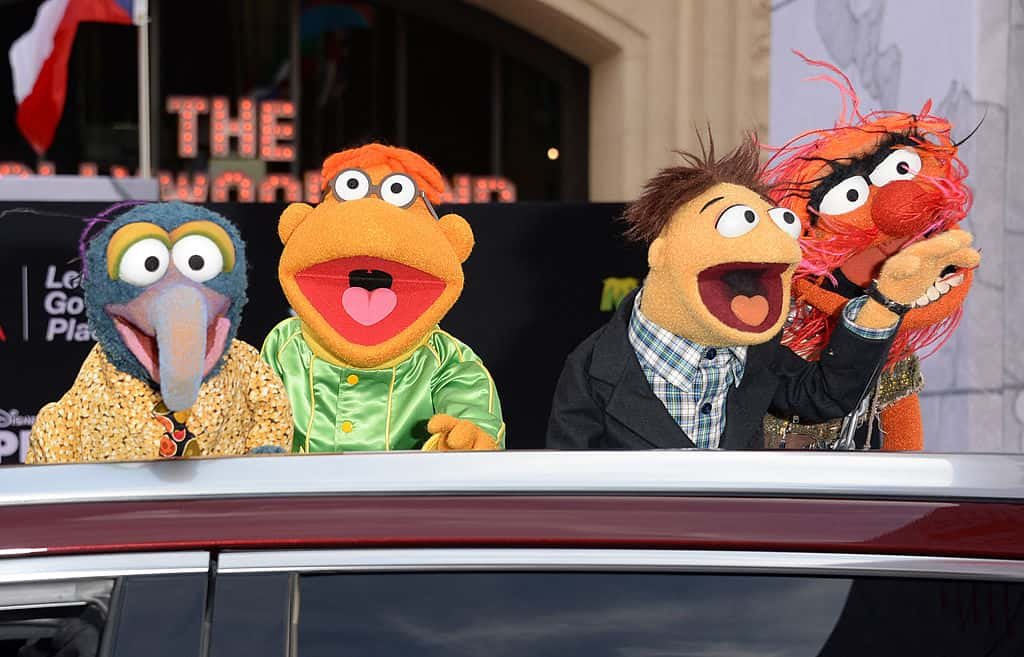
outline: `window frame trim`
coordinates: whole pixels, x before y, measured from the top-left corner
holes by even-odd
[[[564,571],[669,572],[704,574],[780,574],[814,576],[873,576],[939,579],[966,579],[1019,582],[1024,580],[1024,561],[997,559],[875,554],[711,550],[592,549],[326,549],[223,552],[219,557],[218,575],[287,571],[301,573],[425,571]]]
[[[89,602],[84,600],[77,600],[73,601],[66,601],[47,603],[37,603],[14,605],[0,605],[0,613],[12,611],[27,611],[39,609],[57,609],[55,608],[65,609],[75,607],[83,607],[88,606]]]
[[[0,585],[56,581],[110,578],[157,574],[207,573],[210,565],[210,553],[206,551],[184,551],[178,552],[113,553],[76,555],[40,556],[0,559]]]

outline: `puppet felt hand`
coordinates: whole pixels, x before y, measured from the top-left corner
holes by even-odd
[[[427,425],[428,431],[432,434],[431,438],[423,447],[423,451],[483,451],[499,449],[497,442],[488,434],[474,423],[468,420],[461,420],[445,414],[437,414],[432,417]]]
[[[927,293],[928,289],[941,277],[943,270],[951,267],[969,269],[976,267],[980,261],[980,254],[970,247],[973,237],[964,230],[951,230],[931,238],[906,247],[886,260],[878,276],[878,290],[887,297],[902,304],[909,305]],[[894,324],[895,316],[882,306],[873,302],[864,308],[857,320],[858,324],[880,327]]]
[[[910,304],[924,294],[945,268],[952,266],[968,269],[976,267],[980,261],[980,254],[970,246],[973,239],[970,233],[962,230],[951,230],[903,249],[886,261],[881,270],[878,281],[879,288],[882,293],[901,303]]]
[[[287,453],[287,450],[277,445],[262,445],[252,449],[247,453],[252,454],[274,454]]]

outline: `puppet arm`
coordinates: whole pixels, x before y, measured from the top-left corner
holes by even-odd
[[[89,421],[82,417],[82,410],[90,405],[86,401],[104,392],[102,367],[106,357],[97,343],[92,349],[83,363],[72,386],[58,401],[47,404],[38,413],[32,427],[26,462],[32,464],[81,462],[82,423]]]
[[[802,423],[818,423],[843,417],[855,409],[887,355],[893,336],[883,339],[864,337],[853,330],[847,321],[840,321],[818,361],[807,361],[784,347],[779,349],[774,368],[780,381],[769,409],[776,415],[789,418],[797,415]]]
[[[293,422],[290,403],[282,383],[277,375],[265,361],[261,360],[259,353],[249,345],[236,340],[235,345],[239,356],[247,363],[248,377],[247,401],[252,417],[252,424],[246,439],[246,451],[273,452],[267,447],[276,447],[286,452],[291,451]]]
[[[464,344],[443,331],[436,331],[428,343],[438,359],[439,366],[430,382],[435,414],[428,423],[428,429],[433,435],[425,446],[424,450],[491,450],[504,448],[505,431],[500,402],[493,380],[478,356]]]
[[[920,403],[917,393],[899,400],[881,412],[882,428],[884,432],[883,451],[923,451],[923,432]]]
[[[820,360],[815,363],[807,363],[787,349],[780,350],[778,369],[781,382],[772,401],[771,410],[790,416],[798,414],[803,422],[814,423],[839,418],[853,411],[870,383],[871,377],[887,354],[892,338],[882,339],[898,326],[899,317],[874,300],[862,301],[858,299],[849,303]],[[951,264],[966,268],[976,267],[981,256],[970,245],[973,237],[962,230],[952,230],[909,246],[889,258],[883,265],[878,278],[878,289],[885,296],[901,304],[910,304],[923,293],[945,267]],[[862,308],[853,307],[859,302],[863,304]]]

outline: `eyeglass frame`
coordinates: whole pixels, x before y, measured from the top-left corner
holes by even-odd
[[[412,176],[400,171],[393,171],[383,178],[380,183],[374,183],[369,173],[357,167],[350,167],[338,172],[330,181],[327,186],[334,197],[341,202],[348,202],[336,193],[336,182],[343,174],[354,171],[363,174],[368,182],[368,189],[366,195],[360,198],[367,198],[372,194],[385,203],[391,204],[380,196],[381,187],[386,180],[396,174],[404,176],[411,182],[415,191],[413,198],[407,204],[400,206],[392,204],[402,209],[407,209],[413,206],[419,198],[423,200],[429,212],[436,221],[440,219],[435,209],[424,191],[420,190]]]

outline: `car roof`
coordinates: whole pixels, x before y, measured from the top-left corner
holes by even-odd
[[[1024,500],[1024,455],[822,452],[676,450],[581,452],[527,451],[443,453],[404,452],[301,455],[272,455],[143,462],[4,467],[0,472],[0,506],[81,502],[335,495],[497,495],[532,494],[683,495],[876,498],[895,499]]]

